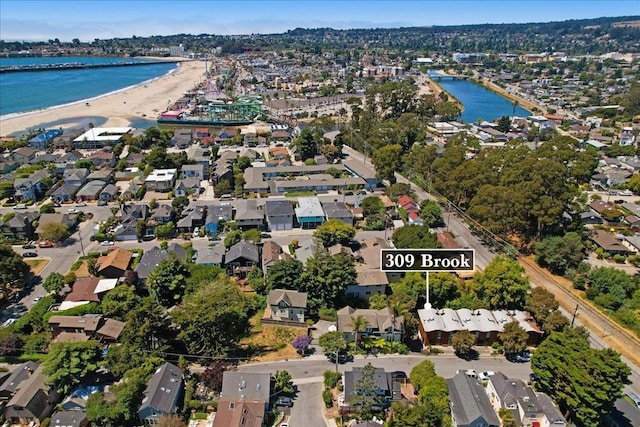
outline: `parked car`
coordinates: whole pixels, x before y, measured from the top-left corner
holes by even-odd
[[[43,298],[45,297],[42,296],[38,296],[34,298],[33,301],[35,303],[36,303],[42,299]]]
[[[633,194],[632,190],[626,189],[618,193],[622,196],[632,196]]]
[[[478,374],[478,378],[481,380],[487,380],[496,373],[493,371],[485,371]]]
[[[529,382],[532,383],[538,381],[540,378],[540,376],[534,373],[531,373],[529,376]]]
[[[107,206],[108,204],[109,203],[105,200],[100,200],[97,202],[97,206]]]
[[[272,237],[269,233],[263,232],[261,232],[260,235],[261,238],[270,238]]]
[[[531,359],[531,354],[529,351],[525,351],[521,353],[517,353],[513,355],[513,360],[516,362],[522,362],[520,363],[529,362]]]
[[[24,258],[31,258],[36,257],[39,255],[35,252],[24,252],[23,255]]]
[[[103,241],[99,244],[102,246],[113,246],[114,244],[114,242],[112,241]]]
[[[17,319],[15,318],[8,318],[2,325],[3,327],[7,327],[11,325],[17,321]]]
[[[13,207],[14,210],[22,210],[27,209],[27,206],[24,204],[18,204]]]
[[[75,207],[83,207],[87,206],[87,203],[83,201],[76,203]]]
[[[68,210],[67,208],[67,213],[78,213],[79,211],[77,209],[73,208],[69,208]]]
[[[48,241],[42,241],[38,243],[38,247],[41,248],[51,248],[54,246],[53,243],[52,243]]]
[[[292,407],[293,406],[293,402],[291,398],[283,396],[280,396],[276,401],[275,405],[278,406]]]
[[[34,249],[36,248],[36,244],[35,246],[34,242],[30,242],[23,245],[22,246],[23,249]]]

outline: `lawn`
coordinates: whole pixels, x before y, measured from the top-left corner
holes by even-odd
[[[31,271],[31,272],[34,276],[39,274],[49,262],[49,260],[45,259],[25,259],[24,262],[30,267]]]
[[[244,339],[241,343],[242,347],[245,348],[254,361],[262,362],[289,359],[302,358],[295,349],[292,344],[296,337],[307,333],[306,326],[302,327],[295,327],[266,324],[261,324],[261,319],[264,311],[260,311],[250,319],[251,327],[250,336]]]

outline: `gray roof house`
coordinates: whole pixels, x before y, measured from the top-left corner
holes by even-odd
[[[247,200],[243,199],[236,200],[236,211],[235,218],[237,225],[241,228],[260,228],[264,226],[264,211],[258,208],[257,200],[251,199]]]
[[[57,187],[51,194],[51,198],[55,201],[59,203],[71,201],[73,200],[74,196],[80,187],[79,185],[75,185],[63,183]]]
[[[51,420],[50,427],[86,427],[89,425],[89,421],[84,411],[79,411],[75,410],[73,411],[66,411],[58,412],[52,415]]]
[[[338,311],[337,329],[343,333],[343,337],[349,342],[353,342],[355,335],[351,323],[354,317],[361,316],[365,318],[367,323],[363,330],[359,330],[358,337],[359,340],[363,339],[368,336],[383,338],[389,341],[401,342],[404,331],[404,316],[394,316],[388,307],[379,310],[371,309],[357,309],[347,306]]]
[[[65,169],[63,173],[63,181],[67,184],[74,185],[79,187],[85,183],[90,173],[90,170],[86,168],[80,168],[76,169],[74,168],[72,169]]]
[[[178,180],[177,179],[174,189],[174,196],[188,196],[189,193],[192,192],[199,195],[200,189],[200,179],[196,177],[190,177]]]
[[[402,399],[401,390],[401,383],[393,380],[391,373],[387,373],[383,368],[375,368],[374,381],[376,389],[376,395],[384,402],[396,401]],[[358,394],[357,385],[358,381],[362,375],[362,367],[355,367],[350,371],[345,371],[343,375],[344,393],[344,406],[352,406],[351,402],[354,396]],[[386,405],[385,402],[380,405]]]
[[[99,195],[99,199],[102,200],[109,201],[113,200],[117,197],[118,189],[114,184],[107,184],[102,190]]]
[[[145,251],[141,259],[135,269],[139,281],[144,282],[150,273],[162,260],[167,259],[172,252],[179,259],[186,261],[187,259],[187,253],[186,249],[176,243],[171,243],[166,250],[162,250],[158,247],[154,247],[147,251]]]
[[[267,306],[269,313],[265,312],[265,316],[274,321],[294,322],[304,324],[305,320],[305,315],[307,304],[307,293],[281,289],[272,289],[267,296]]]
[[[0,386],[0,401],[6,401],[10,399],[20,387],[22,382],[27,380],[39,366],[36,362],[28,361],[23,363],[13,370],[8,377]]]
[[[167,362],[158,368],[147,384],[141,406],[137,411],[138,417],[143,424],[148,425],[153,425],[157,424],[160,417],[177,413],[180,399],[184,390],[184,379],[182,371],[176,366]]]
[[[291,230],[293,227],[293,223],[294,211],[291,202],[287,200],[267,200],[265,204],[265,215],[269,230]]]
[[[205,168],[203,164],[194,164],[190,165],[183,165],[181,169],[183,179],[190,178],[196,178],[199,180],[203,180],[205,175],[204,170]]]
[[[496,372],[489,380],[486,388],[486,392],[496,414],[502,407],[510,410],[517,425],[526,422],[531,422],[536,421],[542,426],[544,415],[533,390],[522,381],[517,379],[510,379],[500,372]]]
[[[107,183],[105,181],[97,180],[86,182],[86,184],[76,193],[76,198],[82,200],[96,200]]]
[[[207,245],[206,249],[202,249],[197,252],[196,264],[203,265],[218,266],[222,266],[224,261],[225,250],[224,245],[220,244],[212,247]]]
[[[260,266],[261,257],[260,256],[260,250],[258,246],[252,243],[244,241],[240,241],[229,248],[225,255],[225,268],[228,274],[240,277],[245,277],[248,272],[255,266]]]
[[[40,421],[44,420],[52,411],[54,403],[58,400],[58,396],[56,392],[46,384],[46,378],[42,371],[42,367],[38,366],[34,371],[28,370],[28,377],[22,381],[11,398],[7,403],[5,407],[5,418],[12,424],[27,425],[33,422],[35,426]]]
[[[240,400],[254,401],[252,400],[262,401],[268,403],[270,399],[270,393],[271,375],[268,373],[258,373],[238,372],[224,371],[223,376],[222,388],[219,399]]]
[[[454,424],[459,427],[499,427],[501,423],[492,406],[488,396],[483,387],[477,380],[469,377],[463,372],[459,372],[455,377],[447,379],[452,417]]]
[[[354,216],[352,212],[345,203],[341,202],[323,202],[322,205],[324,212],[325,217],[327,220],[332,219],[337,219],[344,223],[349,225],[353,225],[354,220]]]
[[[183,217],[179,219],[176,225],[180,232],[190,232],[194,230],[194,227],[202,227],[205,223],[205,218],[206,212],[204,206],[196,205],[191,205],[183,211]]]

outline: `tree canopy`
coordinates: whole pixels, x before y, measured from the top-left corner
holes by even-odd
[[[332,246],[339,243],[344,245],[348,245],[355,235],[356,231],[353,226],[344,223],[338,219],[329,219],[317,228],[313,235],[321,241],[325,247]]]
[[[66,395],[88,375],[94,373],[97,369],[102,356],[102,351],[97,341],[92,340],[87,342],[75,343],[53,343],[43,362],[43,372],[47,377],[47,381],[54,386],[59,393]]]
[[[8,294],[9,290],[24,282],[31,268],[26,264],[21,256],[12,249],[10,245],[2,243],[4,244],[0,244],[0,292],[5,296]]]

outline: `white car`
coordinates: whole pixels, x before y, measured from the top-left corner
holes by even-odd
[[[485,371],[478,374],[478,378],[481,380],[487,380],[496,373],[493,371]]]
[[[619,195],[624,196],[632,196],[633,194],[634,193],[630,190],[627,189],[620,192]]]
[[[82,201],[83,202],[79,202],[74,205],[77,207],[83,207],[87,206],[86,202]]]
[[[99,244],[102,246],[113,246],[114,244],[114,242],[110,241],[104,241]]]
[[[70,208],[66,211],[69,213],[78,213],[78,210],[73,208]]]

